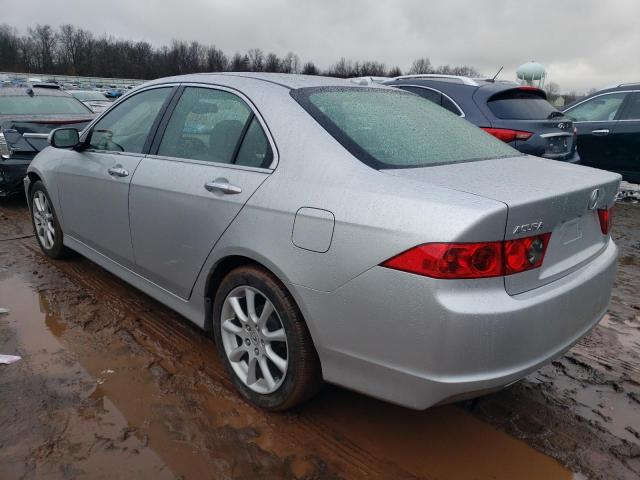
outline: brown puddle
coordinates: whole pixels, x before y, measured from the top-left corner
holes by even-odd
[[[11,366],[0,366],[0,420],[8,424],[0,433],[0,478],[31,474],[37,477],[49,474],[68,478],[102,476],[106,477],[203,478],[315,478],[542,479],[575,479],[561,464],[472,416],[458,406],[445,406],[418,413],[329,386],[319,397],[295,413],[269,415],[242,402],[230,388],[211,342],[177,316],[151,301],[104,274],[107,287],[122,291],[123,296],[142,297],[139,302],[114,305],[94,291],[88,294],[65,279],[45,283],[46,277],[59,272],[46,271],[41,292],[37,293],[30,282],[16,275],[0,280],[0,306],[11,309],[9,314],[0,317],[0,348],[23,355],[23,360]]]

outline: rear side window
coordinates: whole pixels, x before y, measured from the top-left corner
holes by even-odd
[[[273,156],[269,143],[265,134],[257,119],[254,116],[248,128],[239,150],[235,162],[236,164],[246,166],[267,168],[271,164]]]
[[[517,90],[509,90],[493,96],[488,102],[488,106],[491,111],[497,118],[515,120],[541,120],[553,117],[555,112],[559,112],[547,100],[534,93]]]
[[[258,167],[269,167],[272,157],[270,145],[260,125],[249,106],[238,96],[226,91],[207,88],[187,87],[184,91],[173,112],[164,133],[157,155],[220,163],[235,163],[240,165]]]
[[[427,100],[399,90],[357,87],[326,87],[322,88],[305,88],[292,91],[291,95],[309,113],[338,141],[357,158],[372,167],[378,169],[411,168],[476,160],[521,155],[519,152],[468,122]]]
[[[640,120],[640,93],[634,93],[622,115],[621,119],[626,120]]]
[[[564,113],[568,116],[576,121],[614,121],[618,111],[627,95],[627,93],[611,93],[597,96],[583,102],[569,109]]]

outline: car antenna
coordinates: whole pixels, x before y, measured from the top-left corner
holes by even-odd
[[[490,81],[493,82],[495,82],[496,79],[502,70],[503,70],[504,66],[501,66],[497,73],[494,76]]]

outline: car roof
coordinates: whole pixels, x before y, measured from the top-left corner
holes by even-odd
[[[310,87],[345,86],[358,86],[358,84],[348,80],[332,77],[308,75],[297,74],[275,73],[249,72],[225,72],[223,73],[201,73],[162,78],[147,83],[147,85],[159,83],[178,82],[209,83],[216,84],[220,79],[229,80],[233,80],[233,78],[240,78],[279,85],[288,89],[294,89]],[[375,84],[366,85],[369,87],[378,88],[379,86]]]

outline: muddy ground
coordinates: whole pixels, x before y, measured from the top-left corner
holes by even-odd
[[[245,404],[235,394],[216,355],[212,341],[183,318],[81,257],[54,263],[41,255],[33,237],[26,207],[21,201],[0,202],[0,306],[11,310],[0,318],[0,353],[21,355],[24,359],[11,365],[0,365],[0,479],[29,478],[340,479],[373,478],[406,479],[565,479],[578,478],[637,479],[640,475],[640,204],[618,204],[614,232],[621,250],[620,267],[609,316],[564,357],[509,388],[470,404],[445,406],[417,412],[386,404],[339,388],[327,387],[320,396],[294,412],[270,415]]]

